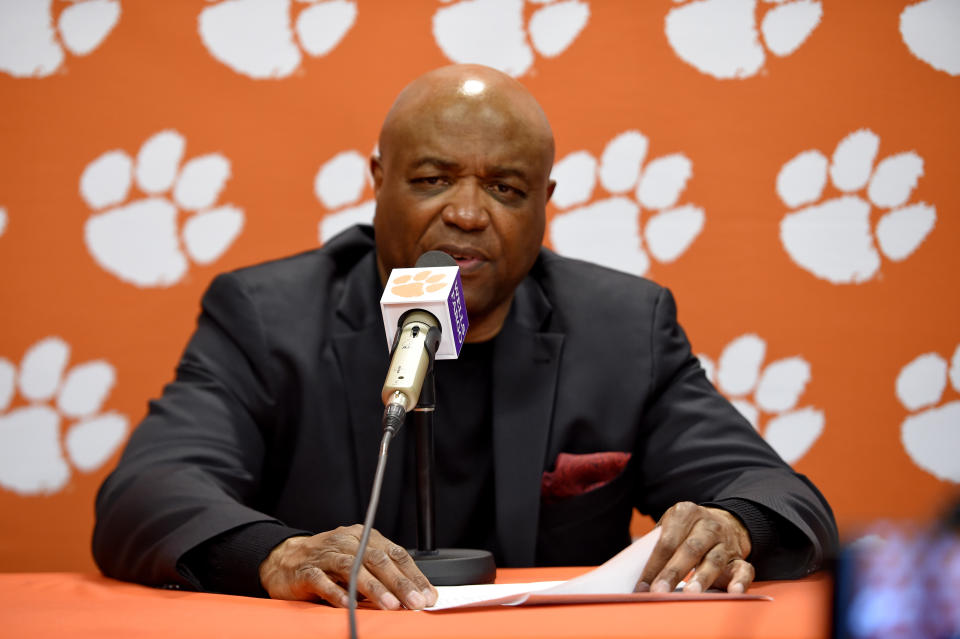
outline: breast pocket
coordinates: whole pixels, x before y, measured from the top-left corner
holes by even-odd
[[[631,493],[633,485],[631,468],[628,464],[626,469],[610,482],[581,494],[550,502],[541,502],[536,559],[537,565],[597,565],[607,560],[630,543],[629,527],[632,511]]]

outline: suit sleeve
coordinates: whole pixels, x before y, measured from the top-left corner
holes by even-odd
[[[165,388],[161,398],[150,403],[148,415],[132,435],[115,471],[107,478],[97,495],[93,555],[102,572],[108,576],[155,586],[201,587],[194,576],[179,563],[184,554],[202,543],[228,531],[259,522],[273,523],[276,540],[302,533],[259,511],[257,505],[262,502],[264,459],[274,412],[274,385],[278,383],[278,373],[271,368],[267,341],[252,297],[234,274],[216,277],[204,297],[198,325],[178,365],[175,380]]]
[[[638,450],[641,493],[635,498],[638,509],[657,518],[674,503],[685,501],[725,508],[740,518],[756,539],[750,559],[756,570],[758,579],[796,578],[814,571],[837,550],[837,531],[832,512],[824,497],[806,477],[793,471],[708,380],[676,318],[676,308],[671,292],[662,288],[656,300],[651,336],[651,373]]]

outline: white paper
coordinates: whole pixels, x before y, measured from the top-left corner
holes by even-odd
[[[545,581],[541,582],[503,584],[491,584],[456,586],[441,586],[437,587],[439,594],[436,604],[427,610],[439,610],[457,607],[464,607],[481,603],[485,605],[506,604],[523,601],[529,593],[550,589],[555,586],[564,584],[564,581]]]
[[[565,581],[548,581],[540,582],[437,587],[439,594],[436,604],[426,610],[431,611],[501,605],[586,603],[625,601],[677,601],[726,599],[773,600],[770,596],[750,594],[733,594],[715,591],[703,593],[682,593],[684,582],[680,582],[672,593],[635,593],[634,589],[661,534],[661,529],[657,527],[649,533],[636,541],[602,565],[578,577]]]
[[[657,526],[653,531],[637,540],[602,565],[585,574],[570,580],[526,583],[455,586],[437,586],[439,594],[436,604],[426,610],[437,610],[478,605],[515,604],[522,603],[530,593],[563,595],[618,594],[632,593],[660,535],[661,529]]]
[[[549,594],[622,594],[634,592],[636,585],[639,581],[648,560],[661,534],[659,525],[600,566],[580,576],[562,583],[549,590]]]

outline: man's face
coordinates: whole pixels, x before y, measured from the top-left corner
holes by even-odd
[[[553,187],[549,180],[553,149],[546,149],[542,132],[536,133],[507,106],[455,101],[419,110],[392,130],[381,156],[371,161],[377,202],[375,225],[379,264],[383,274],[394,268],[413,266],[420,255],[429,250],[440,250],[452,255],[460,267],[467,309],[472,325],[498,312],[505,314],[517,284],[524,278],[537,256],[545,227],[545,206]]]

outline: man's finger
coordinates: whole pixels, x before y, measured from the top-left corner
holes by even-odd
[[[749,587],[752,583],[755,577],[755,569],[750,563],[742,559],[735,559],[729,563],[723,572],[716,581],[715,585],[720,588],[725,588],[728,592],[736,594],[746,592]]]
[[[705,555],[721,541],[720,524],[714,520],[699,519],[682,542],[678,545],[671,558],[660,572],[650,583],[651,592],[670,592],[691,570],[700,564]]]
[[[310,593],[337,607],[346,607],[348,603],[348,594],[344,589],[329,578],[324,571],[315,566],[307,565],[297,571],[297,575],[302,585],[296,589],[299,591],[303,590],[307,591],[299,593],[303,595]],[[305,596],[298,596],[297,599],[307,599]]]
[[[380,583],[384,584],[393,595],[403,601],[404,605],[410,609],[423,609],[427,604],[427,600],[415,583],[402,572],[394,562],[390,554],[379,547],[368,548],[364,556],[364,566]]]
[[[722,544],[717,544],[707,553],[696,567],[693,575],[687,582],[683,592],[702,592],[711,587],[727,568],[734,556],[731,551]]]
[[[398,610],[401,606],[401,602],[392,592],[363,565],[358,572],[357,581],[357,590],[382,609],[389,610]]]
[[[699,507],[691,502],[681,502],[668,509],[660,519],[661,535],[645,567],[638,585],[641,589],[650,586],[655,578],[663,569],[687,536],[695,522],[695,518]]]
[[[408,552],[402,547],[396,544],[389,543],[387,553],[398,568],[416,587],[426,600],[426,606],[431,606],[436,603],[438,597],[438,593],[436,589],[422,572]]]
[[[373,570],[381,580],[389,586],[391,578],[397,587],[392,589],[394,593],[402,599],[408,608],[417,609],[432,605],[437,601],[438,593],[416,564],[414,560],[404,548],[393,542],[374,529],[371,534],[369,545],[381,549],[400,574],[388,569],[388,573],[382,575]],[[419,593],[425,601],[421,602],[415,593]]]
[[[329,552],[324,555],[319,568],[329,576],[334,576],[341,584],[347,584],[359,549],[358,525],[338,529],[329,536],[330,544],[338,551]],[[364,562],[357,575],[357,591],[382,609],[395,610],[401,606],[400,600],[376,577],[366,567],[370,560],[370,556],[384,553],[368,547],[365,553]],[[380,540],[384,538],[377,533]]]

